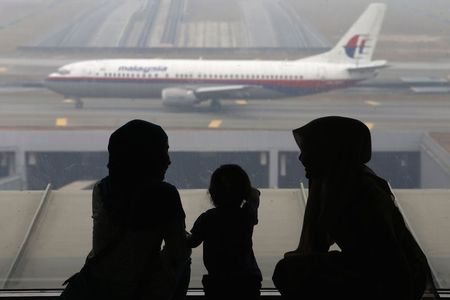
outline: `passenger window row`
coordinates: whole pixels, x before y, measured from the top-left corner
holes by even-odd
[[[304,77],[300,75],[262,75],[248,74],[242,75],[214,74],[199,74],[194,78],[193,74],[175,74],[173,77],[168,74],[164,74],[166,78],[177,78],[202,79],[237,79],[241,80],[246,79],[254,79],[277,80],[302,80]],[[150,74],[152,73],[145,74],[123,73],[105,73],[105,77],[114,78],[158,78],[160,74]]]

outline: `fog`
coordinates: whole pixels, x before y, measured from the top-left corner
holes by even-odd
[[[371,1],[362,0],[320,1],[311,1],[233,0],[229,1],[207,0],[126,0],[42,0],[16,1],[9,0],[0,2],[0,53],[14,53],[20,46],[43,47],[216,47],[272,47],[276,48],[291,47],[298,48],[331,47],[353,21]],[[384,2],[389,6],[377,55],[387,59],[418,59],[416,54],[420,54],[422,58],[448,58],[449,40],[450,5],[448,1],[435,1],[415,0],[411,1],[392,0]]]

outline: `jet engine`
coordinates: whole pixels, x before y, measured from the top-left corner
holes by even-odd
[[[189,89],[177,88],[169,88],[162,91],[162,102],[164,106],[173,107],[190,107],[202,101],[195,96],[194,91]]]

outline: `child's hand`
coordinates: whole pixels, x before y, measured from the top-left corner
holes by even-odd
[[[260,202],[260,191],[256,188],[252,187],[250,193],[247,198],[245,203],[244,206],[246,206],[253,218],[253,224],[258,224],[258,209]]]
[[[251,205],[255,207],[258,207],[260,202],[260,191],[256,188],[252,187],[251,191],[248,197],[247,202]]]

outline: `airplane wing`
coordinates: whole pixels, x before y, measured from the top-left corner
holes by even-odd
[[[174,87],[163,89],[161,94],[164,106],[190,106],[208,100],[218,100],[242,98],[249,97],[251,89],[259,88],[259,86],[253,85],[220,85],[216,86],[210,85],[192,85],[188,86]]]
[[[212,86],[198,87],[193,89],[195,96],[199,99],[223,98],[238,97],[245,97],[246,93],[252,88],[256,88],[258,86],[248,85],[221,85],[217,86]]]
[[[387,61],[383,60],[378,60],[380,61],[374,61],[370,63],[365,64],[353,65],[352,66],[347,68],[348,71],[351,72],[360,72],[373,71],[377,69],[384,68],[388,67]]]

